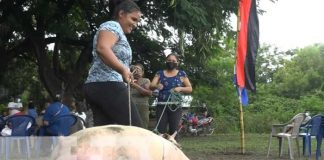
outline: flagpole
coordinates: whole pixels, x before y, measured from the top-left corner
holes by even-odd
[[[243,115],[244,115],[242,103],[240,102],[242,102],[241,99],[241,93],[239,94],[240,108],[240,131],[241,135],[240,133],[241,147],[241,154],[245,154],[245,141],[244,126],[244,122]]]
[[[242,101],[241,95],[241,91],[239,88],[239,101],[240,107],[239,105],[240,113],[240,138],[241,146],[240,144],[241,154],[245,154],[245,142],[244,125],[244,121],[243,114],[244,116]],[[237,16],[237,41],[238,41],[238,37],[240,29],[240,0],[238,0],[239,4]],[[236,43],[238,44],[238,42]]]

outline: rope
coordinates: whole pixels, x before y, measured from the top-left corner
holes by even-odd
[[[129,125],[132,126],[132,122],[131,107],[131,95],[130,91],[131,93],[130,87],[131,89],[130,83],[133,79],[132,77],[129,82],[128,80],[127,86],[128,84],[128,100],[129,104],[128,102],[129,112]],[[135,69],[131,72],[132,76],[137,70]]]
[[[153,131],[154,133],[159,134],[158,129],[158,127],[163,115],[168,104],[165,104],[162,112],[160,117],[159,118],[159,119],[156,126]],[[171,93],[167,100],[167,102],[168,102],[171,96]]]
[[[129,107],[128,105],[129,109],[129,125],[132,126],[132,122],[131,107],[131,102],[130,87],[130,80],[128,83],[128,97]]]
[[[157,129],[159,125],[166,108],[166,107],[170,107],[168,108],[173,112],[174,112],[179,108],[181,107],[181,104],[183,101],[181,94],[173,91],[172,89],[170,93],[170,94],[166,102],[161,102],[157,104],[164,104],[164,107],[160,117],[159,118],[159,119],[156,126],[153,131],[155,133],[159,134],[158,129]],[[171,105],[175,105],[178,106],[174,109],[171,108]]]
[[[171,106],[168,106],[171,111],[174,112],[179,108],[181,107],[181,104],[183,101],[181,94],[176,92],[171,91],[171,93],[169,97],[170,97],[170,101],[173,102],[178,102],[178,103],[174,105],[178,106],[174,109],[171,108]]]

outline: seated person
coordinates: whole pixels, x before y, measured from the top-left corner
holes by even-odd
[[[9,117],[15,115],[24,115],[24,112],[22,112],[23,107],[22,103],[9,102],[7,108],[8,106],[9,111],[9,115],[6,117]]]
[[[87,116],[83,110],[81,104],[76,102],[76,101],[72,96],[70,97],[65,97],[63,101],[63,103],[70,107],[71,113],[72,114],[76,116],[77,120],[75,124],[71,127],[70,132],[71,134],[76,132],[78,131],[86,128],[86,120]]]
[[[81,107],[82,104],[77,104],[74,100],[73,102],[70,106],[71,108],[71,113],[81,118],[83,121],[81,121],[82,129],[85,129],[86,128],[84,122],[86,122],[87,115],[86,114],[82,109],[82,105]]]
[[[24,112],[21,110],[23,110],[23,106],[22,103],[10,102],[9,102],[7,106],[8,111],[8,115],[4,116],[3,119],[5,120],[11,116],[16,115],[24,115]]]
[[[8,110],[9,109],[6,109],[2,111],[1,117],[3,118],[8,116],[9,115]]]
[[[4,120],[5,120],[12,116],[19,115],[24,115],[24,112],[22,112],[23,107],[22,103],[18,102],[18,103],[13,102],[9,102],[7,107],[9,110],[9,115],[5,117],[4,116]],[[1,135],[4,136],[11,136],[12,129],[11,128],[10,124],[6,124],[4,128],[1,131]],[[32,124],[30,122],[27,126],[27,129],[31,127]]]
[[[35,106],[32,100],[30,100],[28,106],[28,115],[29,115],[36,119],[38,116],[37,112],[35,108]]]
[[[61,116],[70,114],[70,111],[68,107],[60,101],[60,97],[61,96],[57,95],[53,102],[47,107],[43,116],[43,123],[38,125],[42,126],[41,127],[39,131],[39,135],[42,136],[56,136],[59,130],[58,125],[52,122],[55,118]]]

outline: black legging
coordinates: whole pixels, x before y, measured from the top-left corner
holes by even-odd
[[[180,107],[176,110],[175,111],[173,110],[177,107],[176,106],[172,106],[171,109],[172,109],[171,111],[169,107],[166,107],[166,108],[158,125],[157,128],[159,132],[160,133],[164,133],[173,134],[178,128],[182,114],[182,108]],[[158,122],[165,106],[166,105],[157,105],[156,110],[156,114],[157,122]],[[169,123],[169,131],[167,132],[167,126]]]
[[[91,82],[93,83],[88,83],[84,85],[84,90],[85,98],[89,104],[93,112],[94,126],[99,126],[103,125],[112,124],[129,125],[129,110],[128,89],[126,85],[122,82]],[[143,127],[142,122],[140,118],[139,113],[133,102],[131,101],[131,122],[133,126]]]

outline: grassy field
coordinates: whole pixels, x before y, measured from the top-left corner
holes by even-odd
[[[239,132],[238,134],[215,134],[208,136],[201,136],[196,137],[192,136],[184,137],[179,140],[185,154],[192,160],[254,160],[271,159],[275,160],[284,159],[289,159],[288,150],[288,146],[287,141],[284,141],[284,147],[283,156],[279,159],[278,152],[278,140],[274,137],[272,141],[271,150],[269,158],[267,158],[267,151],[269,134],[245,134],[245,154],[241,154],[240,143],[241,145]],[[296,147],[296,143],[293,143],[294,151],[294,158],[297,159],[315,159],[313,154],[311,158],[309,158],[302,155],[302,141],[301,137],[299,141],[300,146],[300,150],[301,156],[298,158]],[[316,152],[315,151],[315,147],[314,145],[312,153]],[[312,145],[316,144],[314,139]]]
[[[245,134],[245,154],[241,154],[240,143],[240,134],[220,134],[214,133],[213,135],[207,136],[193,136],[181,137],[178,142],[181,144],[183,152],[192,160],[261,160],[265,159],[276,160],[282,160],[289,159],[287,139],[284,144],[284,149],[283,156],[279,159],[278,152],[278,140],[274,137],[272,141],[271,150],[269,158],[267,158],[267,151],[269,134]],[[314,138],[312,141],[312,151],[313,153],[312,158],[309,158],[302,155],[302,139],[299,137],[301,157],[298,157],[295,143],[293,143],[294,151],[294,155],[295,159],[311,159],[315,159],[314,156],[316,141]],[[45,156],[45,157],[30,158],[37,160],[46,160],[49,158]],[[0,153],[0,160],[4,159],[4,155]],[[22,156],[14,154],[13,157]],[[15,160],[22,159],[20,158],[12,158]],[[321,159],[324,159],[322,156]]]

